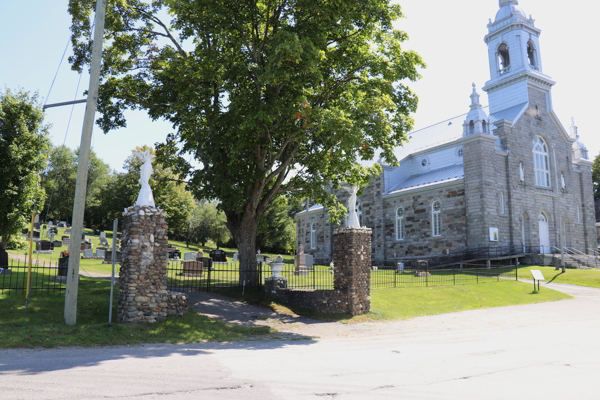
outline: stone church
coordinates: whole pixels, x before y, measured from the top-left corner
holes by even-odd
[[[379,161],[384,171],[366,187],[355,203],[361,226],[372,228],[372,257],[374,261],[392,261],[416,257],[444,255],[469,249],[510,246],[528,253],[551,253],[563,246],[581,251],[596,249],[597,239],[591,167],[587,149],[580,141],[574,121],[568,132],[562,125],[553,110],[551,89],[555,83],[544,71],[540,33],[533,20],[520,9],[517,0],[499,0],[499,10],[484,39],[487,45],[491,79],[482,87],[488,96],[489,107],[482,107],[477,89],[473,86],[468,113],[410,133],[408,143],[394,150],[401,166],[393,167]],[[306,253],[311,253],[317,262],[325,263],[331,260],[332,233],[336,226],[329,222],[327,210],[318,204],[296,215],[298,245],[304,244]],[[342,189],[337,195],[340,201],[346,201],[350,194]]]

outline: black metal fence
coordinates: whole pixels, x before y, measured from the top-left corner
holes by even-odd
[[[415,268],[411,267],[402,269],[387,267],[374,267],[371,277],[373,289],[388,288],[421,287],[473,284],[488,282],[497,282],[506,281],[507,279],[518,280],[519,276],[519,265],[503,265],[499,264],[495,265],[464,263],[462,266],[458,265],[447,268],[436,268],[432,269],[424,268]],[[520,273],[524,277],[527,275]]]
[[[30,287],[32,295],[40,295],[63,292],[66,287],[66,277],[58,277],[59,273],[58,264],[49,262],[41,262],[37,260],[32,264],[31,271],[31,285]],[[17,260],[10,260],[8,268],[4,268],[0,274],[0,294],[24,294],[29,274],[29,270],[26,258],[25,261]]]
[[[168,286],[169,290],[185,292],[211,292],[226,288],[239,288],[260,289],[264,284],[265,280],[274,275],[271,266],[265,263],[261,263],[256,270],[252,270],[241,268],[239,262],[213,262],[209,268],[199,268],[193,263],[187,263],[180,261],[170,261],[168,265]],[[287,278],[287,287],[295,289],[316,289],[329,290],[333,289],[333,272],[330,267],[322,266],[314,266],[309,269],[296,270],[295,265],[285,263],[278,275]]]

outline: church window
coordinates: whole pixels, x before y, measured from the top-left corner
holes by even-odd
[[[550,178],[550,173],[548,152],[548,148],[544,140],[541,137],[537,136],[535,137],[533,145],[534,165],[536,180],[536,185],[546,187],[551,187]]]
[[[399,240],[404,240],[405,238],[405,226],[404,213],[403,208],[398,208],[396,211],[396,239]]]
[[[469,126],[469,133],[470,135],[474,134],[475,128],[475,126],[474,121],[470,121]]]
[[[506,43],[502,43],[498,48],[498,68],[500,75],[501,75],[509,71],[510,67],[510,62],[509,49]]]
[[[483,120],[482,124],[483,128],[483,132],[486,133],[488,133],[488,125],[485,120],[484,122]]]
[[[441,236],[441,204],[439,201],[435,201],[432,205],[432,236],[437,237]]]
[[[426,158],[422,158],[421,161],[421,166],[423,167],[427,167],[429,164],[429,160]]]
[[[499,202],[500,214],[505,214],[505,206],[504,193],[502,192],[500,192],[499,197]]]
[[[457,156],[459,157],[463,157],[464,155],[464,149],[463,147],[459,147],[457,151]]]
[[[536,53],[535,48],[532,41],[530,39],[527,44],[527,55],[530,67],[533,69],[538,70],[536,59]]]
[[[310,227],[311,227],[310,239],[310,243],[311,249],[316,249],[316,223],[312,223]]]

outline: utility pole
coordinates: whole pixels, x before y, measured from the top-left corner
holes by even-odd
[[[76,325],[77,309],[77,300],[79,277],[80,249],[87,186],[88,164],[88,158],[94,121],[97,102],[102,51],[105,13],[105,0],[96,0],[96,6],[95,27],[92,54],[90,81],[79,152],[75,194],[72,218],[72,230],[70,243],[66,293],[65,298],[64,321],[67,326]]]

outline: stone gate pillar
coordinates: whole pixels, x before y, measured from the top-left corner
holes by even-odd
[[[333,258],[335,269],[335,289],[345,293],[347,307],[347,311],[353,315],[365,314],[370,311],[371,303],[370,291],[371,269],[371,244],[372,230],[368,228],[356,227],[335,229],[333,236]]]
[[[170,297],[167,291],[167,268],[168,226],[165,220],[164,210],[149,206],[134,206],[126,209],[123,215],[123,231],[120,276],[120,296],[118,310],[118,322],[154,322],[166,319],[168,314]]]

